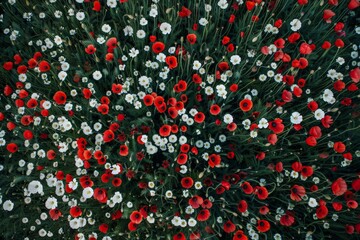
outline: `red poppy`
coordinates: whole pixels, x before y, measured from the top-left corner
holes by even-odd
[[[108,198],[107,197],[107,193],[105,189],[100,188],[96,188],[94,191],[94,195],[93,195],[95,199],[99,201],[101,203],[106,203]]]
[[[42,72],[48,72],[50,69],[50,65],[46,60],[45,62],[44,60],[40,62],[39,65],[39,71]]]
[[[135,224],[134,222],[129,222],[128,227],[129,231],[135,231],[137,229],[138,225],[139,224]]]
[[[131,223],[132,222],[136,224],[140,224],[142,222],[143,218],[142,214],[138,211],[133,211],[130,216]]]
[[[325,205],[321,205],[317,208],[316,213],[316,215],[318,219],[322,219],[326,217],[328,214],[328,209]]]
[[[192,208],[195,209],[199,208],[204,202],[202,197],[201,197],[197,195],[193,196],[192,198],[190,198],[188,202],[189,202],[189,206],[190,204]]]
[[[244,182],[241,186],[241,187],[245,194],[252,194],[254,190],[253,189],[253,188],[249,182]]]
[[[360,1],[358,0],[350,0],[350,2],[348,4],[348,8],[349,10],[353,10],[359,7],[360,5]]]
[[[89,44],[85,49],[85,52],[88,54],[94,54],[96,51],[96,49],[94,45],[93,44]]]
[[[303,166],[303,168],[301,170],[301,175],[304,177],[309,177],[313,175],[313,168],[310,166]]]
[[[246,212],[248,207],[248,205],[246,201],[245,200],[241,200],[238,204],[237,207],[238,211],[242,213]]]
[[[280,220],[280,224],[284,226],[290,226],[294,224],[295,220],[294,216],[292,214],[286,213],[285,215],[281,216]]]
[[[259,209],[259,213],[263,215],[264,215],[268,214],[270,210],[269,209],[267,206],[263,206]]]
[[[229,219],[228,221],[224,223],[223,228],[224,232],[229,233],[231,233],[235,231],[236,229],[235,223],[234,225]]]
[[[349,75],[353,82],[358,83],[360,79],[360,68],[358,67],[353,69],[349,72]]]
[[[330,127],[333,122],[333,120],[331,116],[327,115],[325,115],[324,118],[321,119],[321,121],[322,125],[326,128],[330,128]]]
[[[168,65],[169,69],[173,69],[177,67],[178,64],[177,59],[175,56],[167,56],[165,60],[166,64]]]
[[[182,187],[188,189],[192,187],[194,183],[193,179],[190,177],[185,177],[181,179],[181,183]]]
[[[331,186],[332,191],[335,196],[340,196],[344,194],[347,190],[347,186],[346,182],[343,178],[339,178],[333,182]]]
[[[334,151],[338,153],[342,153],[345,152],[346,148],[345,144],[342,142],[335,142],[333,147]]]
[[[27,140],[29,140],[33,138],[34,136],[33,132],[30,130],[25,130],[23,133],[23,137]]]
[[[192,232],[190,235],[190,240],[200,240],[201,238],[201,236],[199,232]]]
[[[107,233],[109,226],[106,224],[104,223],[99,226],[99,231],[105,234],[106,233]]]
[[[268,128],[274,132],[275,134],[279,134],[279,133],[283,132],[284,128],[284,125],[282,123],[282,119],[278,118],[277,118],[274,120],[269,122],[269,124]]]
[[[218,64],[218,68],[219,68],[221,72],[223,72],[229,69],[230,69],[229,64],[226,62],[221,62]]]
[[[187,41],[191,44],[195,44],[197,39],[197,36],[194,34],[188,34],[186,38],[187,38]]]
[[[242,230],[237,230],[239,231],[236,231],[233,237],[233,240],[248,240],[248,237],[246,236]]]
[[[324,10],[323,15],[323,20],[328,21],[326,22],[331,22],[331,18],[336,15],[335,14],[332,10],[328,9],[325,9],[327,10]]]
[[[282,96],[282,100],[287,103],[292,101],[293,100],[292,93],[290,91],[284,90],[283,89]]]
[[[240,101],[239,104],[240,109],[244,112],[247,112],[251,110],[253,106],[253,102],[249,99],[244,99]]]
[[[128,146],[124,145],[122,145],[120,146],[119,155],[122,156],[127,156],[129,152],[129,150]]]
[[[197,218],[197,220],[200,222],[206,221],[210,216],[211,215],[209,210],[207,209],[203,209],[198,213]]]
[[[3,68],[7,71],[8,71],[12,70],[14,65],[13,62],[6,62],[3,64]]]
[[[93,8],[91,9],[97,12],[99,12],[101,9],[101,3],[98,1],[94,1],[93,4]]]
[[[186,239],[185,235],[181,232],[178,233],[173,236],[173,240],[186,240]]]
[[[269,194],[267,188],[263,186],[259,186],[261,187],[256,187],[255,190],[255,194],[257,195],[258,199],[263,200],[265,200],[268,196]]]
[[[205,119],[205,114],[201,112],[197,112],[199,113],[196,113],[194,117],[194,121],[198,123],[202,123]]]
[[[105,104],[102,104],[97,107],[97,111],[102,114],[105,115],[109,113],[109,105]]]
[[[62,215],[62,213],[56,208],[54,209],[49,210],[49,214],[52,220],[54,220],[54,221],[59,219]]]
[[[216,167],[214,166],[219,166],[221,162],[221,158],[220,155],[215,154],[211,154],[208,159],[208,165],[212,168]]]
[[[156,54],[158,54],[164,51],[165,47],[164,43],[158,41],[158,42],[153,43],[152,47],[152,51]]]
[[[294,185],[292,186],[290,192],[291,190],[290,198],[295,201],[301,201],[303,196],[305,196],[306,192],[304,187],[302,186],[296,185]]]
[[[66,103],[67,95],[66,96],[65,92],[61,91],[58,91],[54,94],[53,99],[57,104],[62,105]]]
[[[188,17],[192,14],[191,10],[190,10],[187,8],[183,6],[182,5],[181,11],[178,12],[179,17],[183,18]]]
[[[317,139],[318,139],[322,136],[322,132],[320,127],[316,126],[313,127],[309,130],[309,134]]]
[[[177,159],[177,163],[181,165],[185,164],[186,163],[188,159],[188,155],[184,153],[182,153],[178,155]]]
[[[171,132],[171,126],[166,124],[162,126],[161,126],[159,130],[159,132],[160,136],[165,137],[169,136]]]
[[[278,139],[276,134],[269,134],[267,138],[267,139],[270,144],[275,145],[277,143]]]
[[[259,232],[266,232],[270,230],[270,223],[266,220],[258,220],[257,224],[257,228]]]
[[[77,206],[74,206],[70,208],[70,215],[75,218],[76,218],[82,215],[82,212],[81,208]]]
[[[18,151],[18,147],[17,144],[13,143],[9,143],[9,145],[8,143],[6,147],[7,151],[9,151],[10,153],[14,153]]]
[[[145,106],[151,106],[154,102],[154,98],[153,96],[148,94],[149,95],[145,95],[143,99]]]

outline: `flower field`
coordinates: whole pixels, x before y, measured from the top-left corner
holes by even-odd
[[[49,0],[5,0],[0,3],[0,215],[0,239],[68,239],[83,240],[140,239],[189,240],[222,239],[237,240],[360,239],[360,213],[358,205],[360,198],[360,109],[359,105],[360,57],[360,0]]]

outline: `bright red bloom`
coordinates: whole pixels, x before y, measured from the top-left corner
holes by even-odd
[[[181,11],[178,12],[179,17],[183,18],[188,17],[192,14],[191,10],[190,10],[187,8],[183,6],[182,5]]]
[[[190,177],[185,177],[181,179],[181,184],[183,188],[188,189],[192,187],[194,183],[193,179]]]
[[[198,123],[202,123],[205,119],[205,114],[201,112],[197,112],[199,113],[196,113],[194,117],[194,121]]]
[[[229,233],[231,233],[235,231],[236,229],[235,223],[234,225],[229,219],[228,221],[224,223],[223,228],[224,232]]]
[[[349,72],[349,75],[353,82],[358,83],[360,80],[360,68],[358,67],[353,69]]]
[[[181,232],[178,233],[173,236],[173,240],[186,240],[186,239],[185,235]]]
[[[293,185],[291,188],[291,191],[290,198],[295,201],[301,201],[303,196],[305,196],[306,192],[304,187],[302,186],[297,185]]]
[[[104,115],[108,114],[109,112],[109,105],[105,104],[102,104],[97,107],[97,111]]]
[[[245,194],[249,194],[253,193],[254,189],[253,188],[249,182],[244,182],[241,186],[241,187]]]
[[[267,139],[270,144],[275,145],[277,143],[278,139],[276,134],[269,134],[267,138]]]
[[[96,49],[94,45],[93,44],[89,44],[85,49],[85,52],[88,54],[94,54],[96,51]]]
[[[82,215],[82,211],[80,207],[76,206],[72,207],[70,209],[70,215],[75,218],[76,218]]]
[[[348,4],[348,9],[353,10],[359,7],[360,5],[360,1],[358,0],[350,0],[350,2]]]
[[[257,224],[257,228],[259,232],[266,232],[270,230],[270,223],[266,220],[258,220]]]
[[[175,56],[167,56],[165,60],[166,64],[168,65],[169,69],[173,69],[177,67],[178,64],[177,59]]]
[[[201,197],[197,195],[193,196],[193,197],[189,199],[189,205],[191,205],[193,209],[196,209],[200,207],[203,203],[204,202],[202,197]]]
[[[164,51],[165,47],[165,46],[163,42],[158,42],[160,41],[153,43],[152,47],[152,51],[156,54],[158,54]]]
[[[263,186],[259,186],[261,187],[256,187],[255,190],[255,194],[257,195],[258,199],[263,200],[265,200],[268,196],[269,194],[267,188]]]
[[[325,9],[327,10],[324,10],[323,14],[323,18],[326,22],[330,23],[331,22],[331,18],[336,15],[335,14],[332,10],[328,9]]]
[[[316,213],[316,215],[318,219],[322,219],[326,217],[328,214],[328,209],[325,205],[321,205],[317,208]]]
[[[101,9],[101,3],[98,1],[94,1],[93,4],[93,8],[91,9],[97,12],[99,12]]]
[[[197,36],[194,34],[188,34],[186,38],[189,43],[191,44],[195,44],[197,40]]]
[[[99,231],[105,234],[106,233],[107,233],[109,226],[106,224],[104,223],[99,226]]]
[[[239,104],[240,109],[244,112],[247,112],[251,110],[253,106],[253,102],[249,99],[244,99],[240,101]]]
[[[330,128],[330,126],[333,122],[333,120],[331,116],[327,115],[325,115],[324,118],[321,119],[321,121],[322,125],[326,128]]]
[[[142,222],[143,218],[142,214],[138,211],[133,211],[130,216],[131,223],[132,222],[136,224],[140,224]]]
[[[237,207],[238,211],[242,213],[246,212],[248,207],[248,205],[246,201],[245,200],[241,200],[238,204]]]
[[[45,62],[44,60],[40,62],[39,65],[39,71],[42,72],[48,72],[50,69],[50,65],[46,60]]]
[[[184,153],[182,153],[178,155],[177,159],[177,163],[181,165],[185,164],[186,163],[188,159],[188,155]]]
[[[56,208],[54,209],[49,210],[49,214],[52,220],[54,220],[54,221],[59,219],[62,215],[62,213]]]
[[[18,151],[18,145],[14,143],[9,143],[9,145],[8,143],[6,147],[7,151],[9,151],[10,153],[14,153]]]
[[[331,186],[332,191],[335,196],[340,196],[344,194],[347,190],[347,186],[346,182],[343,178],[339,178],[333,182]]]
[[[346,145],[344,143],[340,142],[335,142],[333,147],[334,151],[338,153],[342,153],[345,152],[346,148]]]
[[[207,209],[203,209],[198,213],[197,218],[197,220],[200,222],[206,221],[210,216],[211,215],[209,210]]]
[[[129,153],[129,149],[127,145],[121,145],[120,148],[119,152],[120,156],[127,156]]]
[[[214,168],[215,166],[219,166],[221,162],[221,158],[220,155],[215,154],[211,154],[208,159],[208,163],[211,168]]]
[[[169,136],[171,132],[171,126],[166,124],[164,125],[161,127],[160,126],[159,132],[160,136],[165,137]]]
[[[67,94],[66,96],[65,92],[61,91],[58,91],[54,94],[53,99],[57,104],[61,105],[65,104],[67,99]]]
[[[269,122],[269,124],[268,128],[274,132],[276,134],[282,133],[284,129],[284,125],[282,123],[282,119],[278,118],[277,118],[274,120]]]
[[[107,193],[105,189],[100,188],[96,188],[94,191],[94,195],[93,195],[95,199],[99,201],[101,203],[106,203],[108,198],[107,197]]]
[[[286,213],[285,215],[281,216],[280,220],[280,224],[284,226],[288,226],[288,227],[294,224],[295,220],[294,216],[292,214]]]
[[[237,230],[239,231],[236,231],[233,237],[233,240],[248,240],[248,237],[246,236],[242,230]]]

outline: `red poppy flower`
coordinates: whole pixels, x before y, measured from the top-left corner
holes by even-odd
[[[181,165],[185,164],[186,163],[188,159],[188,155],[184,153],[182,153],[178,155],[177,159],[177,163]]]
[[[201,197],[197,195],[193,196],[193,197],[189,199],[189,205],[191,205],[193,209],[196,209],[200,207],[203,203],[204,202],[202,197]]]
[[[246,201],[245,200],[241,200],[238,204],[237,207],[238,211],[242,213],[246,212],[248,207],[248,205]]]
[[[259,213],[263,215],[264,215],[268,214],[270,210],[269,209],[267,206],[263,206],[259,209]]]
[[[99,201],[101,203],[106,203],[108,198],[107,197],[107,193],[105,189],[100,188],[96,188],[94,191],[94,195],[93,195],[95,199]]]
[[[194,34],[188,34],[186,38],[187,38],[187,41],[191,44],[195,44],[197,39],[197,36]]]
[[[139,225],[133,222],[129,222],[128,227],[129,231],[135,231],[137,228],[138,226]]]
[[[111,214],[111,219],[113,220],[117,220],[121,218],[123,214],[120,210],[116,210],[115,212]]]
[[[10,153],[14,153],[18,151],[18,147],[17,144],[13,143],[9,143],[9,145],[8,143],[6,147],[7,151],[9,151]]]
[[[215,166],[219,166],[221,162],[221,158],[220,155],[215,154],[211,154],[208,159],[208,163],[211,168],[214,168]]]
[[[317,126],[312,127],[309,131],[309,134],[317,139],[321,138],[322,134],[321,128]]]
[[[173,240],[186,240],[186,239],[185,235],[181,232],[178,233],[173,236]]]
[[[347,186],[346,182],[343,178],[339,178],[333,182],[331,186],[332,191],[335,196],[340,196],[344,194],[347,190]]]
[[[131,223],[132,222],[136,224],[140,224],[142,222],[143,218],[142,214],[138,211],[133,211],[130,216]]]
[[[94,54],[96,51],[96,49],[94,45],[93,44],[89,44],[85,49],[85,52],[88,54]]]
[[[203,209],[198,213],[197,218],[197,220],[200,222],[206,221],[210,216],[211,215],[209,210],[207,209]]]
[[[234,225],[229,219],[228,221],[224,223],[223,228],[224,232],[229,233],[231,233],[235,231],[236,229],[235,223]]]
[[[275,145],[277,143],[278,139],[276,134],[269,134],[267,138],[267,139],[270,144]]]
[[[106,233],[107,233],[109,226],[106,224],[104,223],[99,226],[99,231],[105,234]]]
[[[113,37],[111,38],[109,38],[106,43],[106,45],[109,49],[113,49],[117,47],[117,38]]]
[[[25,130],[23,133],[23,137],[27,140],[29,140],[33,138],[34,136],[33,132],[30,130]]]
[[[346,149],[346,147],[344,143],[340,142],[335,142],[333,148],[335,152],[339,153],[343,153]]]
[[[253,189],[253,188],[249,182],[244,182],[241,186],[241,187],[245,194],[252,194],[254,190]]]
[[[187,8],[183,6],[182,5],[181,11],[178,12],[179,17],[183,18],[188,17],[192,14],[191,10],[190,10]]]
[[[333,122],[333,120],[331,116],[327,115],[325,115],[324,118],[321,119],[321,121],[322,125],[326,128],[330,128],[330,127]]]
[[[70,215],[75,218],[76,218],[82,215],[82,211],[80,207],[76,206],[72,207],[70,209]]]
[[[6,62],[3,64],[3,68],[7,71],[8,71],[12,70],[14,65],[13,62]]]
[[[305,196],[306,192],[304,187],[302,186],[296,185],[294,185],[292,186],[290,192],[291,190],[290,198],[295,201],[301,201],[303,196]]]
[[[288,226],[288,227],[294,224],[295,220],[294,216],[292,214],[286,213],[285,215],[281,216],[280,220],[280,224],[284,226]]]
[[[201,205],[202,208],[211,209],[213,204],[212,203],[209,199],[205,199]]]
[[[316,213],[316,215],[318,219],[322,219],[326,217],[328,214],[328,209],[325,205],[321,205],[317,208]]]
[[[267,198],[269,194],[267,189],[265,188],[267,187],[261,186],[260,187],[256,187],[255,190],[255,194],[257,195],[258,199],[263,200],[265,200]]]
[[[229,64],[226,62],[221,62],[218,64],[218,68],[219,68],[221,72],[223,72],[229,69],[230,69]]]
[[[205,114],[201,112],[197,112],[199,113],[196,113],[194,117],[194,121],[198,123],[202,123],[205,119]]]
[[[350,2],[348,4],[348,8],[349,10],[353,10],[359,7],[360,5],[360,1],[358,0],[350,0]]]
[[[200,240],[201,238],[201,236],[199,232],[192,232],[190,235],[190,240]]]
[[[202,79],[200,75],[198,74],[193,74],[192,79],[193,82],[197,84],[201,84],[202,83]]]
[[[246,1],[246,7],[248,11],[254,10],[253,9],[255,6],[255,2],[250,1]]]
[[[301,175],[304,177],[309,177],[313,175],[313,168],[310,166],[303,166],[302,170],[301,171]]]
[[[39,71],[42,72],[48,72],[50,69],[50,65],[46,60],[45,62],[44,60],[40,62],[39,65]]]
[[[353,82],[358,83],[360,80],[360,68],[358,67],[353,69],[349,72],[349,75]]]
[[[129,150],[128,146],[124,145],[121,145],[120,147],[120,151],[119,152],[120,156],[127,156],[129,152]]]
[[[248,237],[246,236],[242,230],[237,230],[239,231],[236,231],[233,237],[233,240],[248,240]]]
[[[99,12],[101,9],[101,3],[98,1],[94,1],[93,4],[93,8],[91,9],[97,12]]]
[[[102,114],[105,115],[109,113],[109,105],[105,104],[102,104],[97,107],[97,111]]]
[[[266,220],[258,220],[257,224],[257,228],[259,232],[266,232],[270,230],[270,223]]]
[[[49,210],[49,214],[52,220],[54,220],[54,221],[59,219],[62,215],[62,213],[56,208],[54,209]]]
[[[282,119],[278,118],[277,118],[274,120],[269,122],[269,124],[268,128],[274,132],[275,134],[279,134],[279,133],[283,132],[284,128],[284,125],[282,123]]]
[[[158,41],[158,42],[153,43],[152,47],[152,51],[156,54],[158,54],[164,51],[165,47],[164,43]]]
[[[167,56],[165,59],[166,64],[168,65],[169,69],[173,69],[177,67],[178,64],[177,59],[175,56]]]
[[[165,137],[169,136],[171,132],[171,126],[166,124],[164,125],[161,127],[160,126],[159,132],[160,136]]]
[[[240,109],[244,112],[247,112],[251,110],[253,106],[253,102],[249,99],[244,99],[240,101],[239,104]]]
[[[57,104],[62,105],[66,103],[67,95],[66,96],[65,92],[61,91],[58,91],[54,94],[53,99]]]
[[[181,179],[181,183],[182,187],[188,189],[192,187],[194,183],[193,179],[190,177],[185,177]]]
[[[331,22],[331,18],[336,15],[335,14],[332,10],[328,9],[325,9],[327,10],[324,10],[323,15],[323,20],[325,20],[327,22]]]
[[[122,182],[123,181],[119,178],[113,178],[112,183],[112,184],[114,187],[118,187],[121,186]]]

